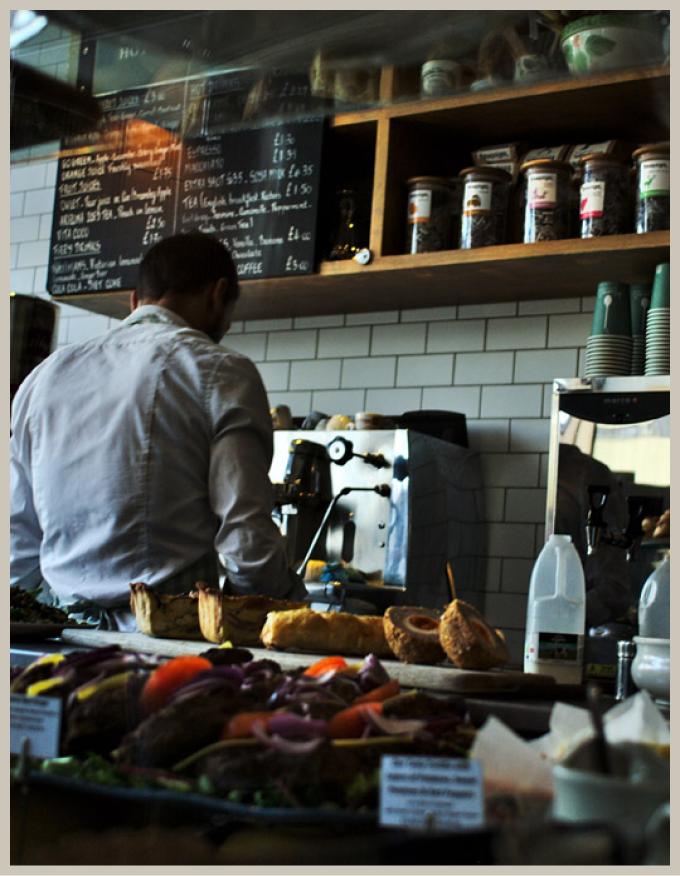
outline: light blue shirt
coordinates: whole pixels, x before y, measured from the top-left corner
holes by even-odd
[[[216,343],[166,308],[144,305],[106,335],[57,350],[27,376],[14,398],[10,444],[11,486],[10,568],[12,584],[42,577],[63,607],[93,603],[108,608],[128,607],[131,581],[143,581],[162,592],[187,592],[199,577],[217,587],[215,550],[226,565],[229,592],[239,595],[259,593],[281,598],[302,599],[306,592],[301,580],[287,566],[282,536],[272,518],[273,490],[268,474],[272,456],[272,425],[265,388],[254,364],[244,356]]]

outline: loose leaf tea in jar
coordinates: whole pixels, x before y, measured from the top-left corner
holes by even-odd
[[[459,175],[463,181],[463,194],[461,219],[460,249],[467,249],[504,244],[506,235],[510,174],[500,168],[479,166],[462,170]]]
[[[452,189],[449,181],[443,178],[428,176],[410,178],[407,183],[409,189],[406,240],[406,253],[411,254],[444,250],[452,247],[452,223],[453,219],[451,203]]]
[[[628,229],[628,169],[623,160],[612,155],[596,153],[581,157],[582,179],[580,193],[580,238],[586,238],[625,233]]]
[[[638,171],[638,179],[636,197],[636,233],[670,230],[670,148],[668,144],[656,144],[642,147],[633,153],[633,158],[637,161]]]
[[[569,234],[569,205],[571,166],[566,162],[548,159],[536,159],[524,163],[521,168],[525,175],[524,243],[567,238]]]

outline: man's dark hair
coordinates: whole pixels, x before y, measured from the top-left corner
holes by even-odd
[[[228,299],[238,299],[239,290],[236,270],[228,249],[215,237],[196,231],[168,237],[153,245],[145,255],[140,266],[137,291],[140,299],[158,300],[166,295],[187,297],[201,292],[207,284],[223,278],[228,280]]]

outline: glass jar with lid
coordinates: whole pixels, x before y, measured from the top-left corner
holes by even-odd
[[[511,176],[507,171],[491,166],[477,166],[463,169],[459,175],[463,182],[460,242],[460,249],[469,249],[505,243],[506,235],[509,191]]]
[[[557,240],[569,237],[569,213],[571,166],[566,162],[553,159],[535,159],[524,163],[521,167],[525,177],[524,243],[530,243],[547,240]]]
[[[580,238],[586,238],[625,233],[629,230],[628,221],[628,190],[629,176],[627,164],[619,157],[602,153],[594,153],[583,156],[579,162],[582,172],[582,179],[580,189]]]
[[[633,158],[637,161],[638,174],[636,196],[636,233],[670,230],[670,144],[651,144],[633,151]]]
[[[407,182],[408,190],[408,207],[406,229],[406,253],[411,254],[444,250],[453,247],[452,232],[453,213],[451,204],[452,196],[452,187],[448,179],[432,176],[411,177]]]

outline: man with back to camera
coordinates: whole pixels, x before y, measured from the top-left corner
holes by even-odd
[[[129,605],[131,581],[144,581],[157,593],[188,593],[199,579],[214,587],[219,586],[219,553],[226,567],[225,592],[235,595],[260,594],[297,601],[307,595],[303,582],[287,565],[283,540],[271,516],[274,496],[268,474],[273,452],[272,423],[265,389],[255,365],[246,357],[219,344],[229,327],[239,292],[236,271],[228,250],[213,237],[196,232],[166,238],[153,246],[141,262],[137,289],[131,293],[131,315],[104,335],[57,350],[27,376],[16,394],[12,410],[10,452],[10,584],[43,585],[46,600],[109,628],[127,630],[137,629]]]

